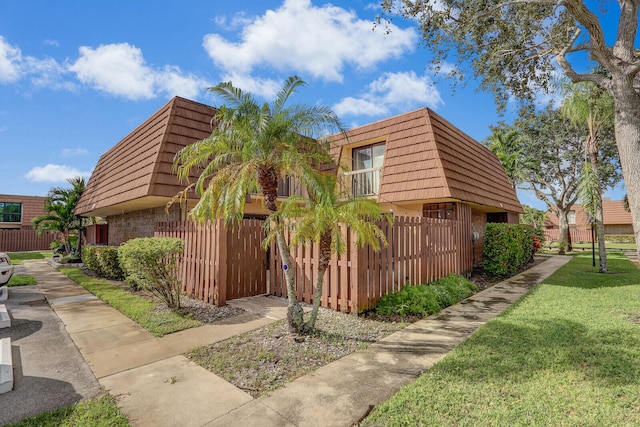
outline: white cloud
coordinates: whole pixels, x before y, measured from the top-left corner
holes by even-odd
[[[69,166],[63,165],[47,164],[46,166],[33,168],[24,176],[31,181],[38,182],[64,182],[68,179],[80,176],[87,178],[91,176],[91,171],[81,171],[75,168]]]
[[[240,12],[229,18],[225,16],[218,16],[214,17],[214,22],[217,26],[226,31],[234,31],[247,25],[251,23],[252,19],[247,16],[245,12]]]
[[[22,54],[20,50],[6,42],[4,38],[0,35],[0,83],[10,83],[18,80],[21,76],[20,65],[22,61]]]
[[[230,73],[223,76],[222,81],[227,82],[232,82],[234,87],[240,88],[244,91],[269,99],[274,98],[282,87],[282,82],[271,79],[253,77],[246,75]]]
[[[83,148],[76,148],[74,149],[66,148],[62,150],[62,156],[65,157],[80,156],[87,155],[89,151]]]
[[[425,105],[434,108],[443,103],[439,92],[428,75],[418,77],[414,71],[408,72],[384,73],[377,79],[368,85],[367,91],[358,98],[349,97],[342,100],[332,107],[338,115],[374,116],[398,112]]]
[[[43,43],[44,45],[49,46],[55,47],[59,47],[60,45],[58,41],[54,39],[45,39]]]
[[[329,4],[319,7],[312,5],[310,0],[285,0],[282,6],[275,10],[268,10],[264,15],[245,25],[239,41],[235,42],[227,40],[218,34],[209,34],[204,37],[204,47],[214,62],[226,74],[249,76],[255,68],[260,67],[286,72],[304,73],[329,81],[342,81],[344,66],[350,65],[360,69],[370,68],[381,62],[413,50],[417,43],[417,35],[414,29],[404,29],[394,26],[389,34],[379,31],[373,31],[372,21],[358,19],[356,13]]]
[[[85,46],[79,48],[80,56],[77,61],[70,66],[69,70],[75,72],[78,79],[83,83],[110,94],[134,100],[155,98],[159,93],[165,93],[169,95],[179,95],[189,98],[196,97],[206,85],[204,81],[192,75],[183,73],[178,67],[168,66],[161,69],[155,69],[147,65],[140,49],[127,43],[101,45],[95,49]]]

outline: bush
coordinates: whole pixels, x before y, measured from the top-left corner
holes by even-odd
[[[618,235],[608,234],[610,235],[605,235],[605,242],[612,243],[635,243],[635,236],[632,234],[626,234]]]
[[[102,273],[102,277],[115,280],[124,280],[124,273],[120,264],[119,257],[119,247],[111,246],[104,246],[97,253],[97,261],[100,267]]]
[[[170,309],[180,309],[180,296],[181,284],[177,276],[179,263],[184,250],[183,241],[177,238],[154,238],[139,238],[130,240],[121,246],[119,250],[120,262],[128,280],[134,281],[160,298]]]
[[[89,269],[95,273],[100,277],[117,280],[124,280],[124,273],[120,264],[118,252],[119,248],[115,246],[90,246],[88,245],[83,247],[82,260],[88,269]]]
[[[82,263],[82,259],[79,257],[73,254],[69,255],[67,255],[63,256],[60,260],[60,264],[77,264]]]
[[[490,223],[486,225],[485,232],[483,255],[483,260],[484,270],[487,275],[495,277],[503,277],[512,275],[523,265],[531,261],[535,252],[536,241],[535,239],[536,235],[530,226],[515,224]]]
[[[476,285],[461,276],[451,275],[426,285],[412,286],[406,286],[399,291],[387,294],[380,299],[376,308],[377,313],[384,316],[398,315],[403,317],[406,316],[416,316],[425,317],[437,313],[442,309],[457,303],[477,291]]]

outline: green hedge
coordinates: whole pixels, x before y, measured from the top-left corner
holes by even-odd
[[[614,243],[635,243],[635,238],[633,234],[613,235],[615,234],[606,234],[605,237],[605,242]]]
[[[530,262],[535,252],[535,246],[538,246],[535,240],[535,233],[530,226],[517,224],[490,223],[486,225],[485,232],[483,254],[483,264],[485,274],[494,277],[503,277],[513,275],[521,266]]]
[[[153,293],[166,303],[169,308],[180,309],[180,296],[181,284],[177,276],[179,263],[184,251],[184,244],[181,239],[164,237],[153,237],[151,238],[139,238],[130,240],[121,246],[119,252],[121,265],[129,282],[133,281]]]
[[[426,285],[412,286],[406,286],[399,291],[387,294],[380,299],[376,307],[376,312],[381,315],[386,316],[396,315],[403,316],[416,316],[425,317],[437,313],[442,309],[457,303],[477,291],[475,284],[461,276],[451,275]]]
[[[118,253],[120,247],[112,246],[94,246],[88,245],[83,248],[82,260],[87,268],[91,270],[101,277],[116,280],[124,280],[124,273],[120,264]]]

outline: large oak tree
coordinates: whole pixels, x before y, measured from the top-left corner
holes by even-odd
[[[380,21],[396,14],[418,21],[425,45],[433,54],[432,63],[437,69],[448,61],[470,66],[474,78],[479,79],[481,89],[493,92],[499,104],[504,106],[511,97],[532,101],[537,91],[547,88],[558,73],[558,68],[574,82],[592,82],[611,93],[615,104],[615,136],[628,195],[636,240],[640,242],[640,76],[640,51],[635,44],[638,25],[640,0],[596,1],[587,4],[580,0],[387,0],[382,3],[384,12]],[[603,14],[617,17],[617,30],[608,43],[601,22]],[[590,69],[578,67],[588,57],[606,72],[593,74]],[[452,68],[451,76],[464,81],[465,67]]]

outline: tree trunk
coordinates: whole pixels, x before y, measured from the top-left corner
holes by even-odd
[[[315,328],[315,322],[316,322],[322,296],[323,282],[324,276],[329,264],[331,257],[331,246],[332,240],[330,232],[326,232],[320,239],[319,248],[319,261],[317,271],[318,276],[317,279],[312,311],[309,319],[305,326],[305,331],[310,332]]]
[[[597,140],[593,137],[589,137],[587,144],[587,150],[592,170],[597,180],[597,207],[594,213],[596,228],[596,234],[598,242],[599,260],[599,273],[608,273],[608,265],[605,242],[603,218],[602,187],[598,171],[598,147]]]
[[[612,89],[615,105],[615,135],[625,184],[631,213],[638,256],[640,257],[640,96],[634,91],[631,77],[616,75],[612,75]]]
[[[291,265],[291,259],[289,249],[283,231],[279,230],[276,234],[276,241],[282,260],[287,291],[288,304],[287,311],[287,319],[290,332],[295,333],[300,333],[304,332],[304,313],[302,308],[296,297],[296,286],[294,272]]]
[[[566,251],[571,251],[572,249],[569,230],[568,221],[568,212],[566,209],[562,209],[562,210],[558,208],[557,212],[559,221],[559,254],[565,254]]]

